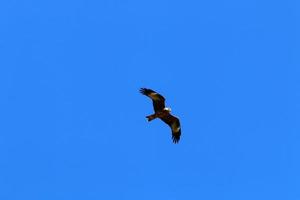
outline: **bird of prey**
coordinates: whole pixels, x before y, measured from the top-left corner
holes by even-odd
[[[172,139],[174,143],[178,143],[180,139],[181,133],[181,131],[180,122],[178,118],[170,114],[171,110],[170,108],[166,107],[165,106],[165,99],[163,96],[156,92],[150,89],[144,88],[140,88],[140,93],[147,96],[152,99],[153,103],[154,110],[154,114],[145,117],[150,121],[157,118],[161,119],[162,121],[169,125],[172,131]]]

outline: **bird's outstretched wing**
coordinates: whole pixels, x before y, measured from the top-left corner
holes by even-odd
[[[152,99],[153,103],[153,105],[155,113],[162,111],[165,107],[165,98],[163,96],[156,92],[150,89],[145,88],[141,88],[140,91],[142,94],[147,96]]]
[[[180,122],[178,118],[170,114],[160,118],[163,121],[170,126],[170,127],[172,131],[172,139],[174,143],[178,143],[180,139],[181,133],[181,131]]]

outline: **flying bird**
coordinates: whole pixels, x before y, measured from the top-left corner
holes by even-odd
[[[161,119],[164,122],[169,125],[172,131],[172,139],[174,143],[178,143],[180,139],[181,133],[181,131],[180,122],[178,118],[170,114],[171,110],[171,109],[165,106],[165,99],[163,96],[156,92],[150,89],[144,88],[140,88],[140,93],[147,96],[152,99],[153,103],[154,110],[154,114],[145,117],[150,121],[151,121],[157,118]]]

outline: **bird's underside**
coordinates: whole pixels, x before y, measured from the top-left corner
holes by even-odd
[[[170,114],[171,110],[170,108],[166,108],[165,105],[165,98],[161,95],[151,89],[141,88],[140,91],[142,94],[147,96],[152,99],[153,103],[153,106],[155,113],[145,117],[150,121],[151,121],[157,118],[161,119],[164,122],[169,125],[172,131],[172,139],[174,143],[178,143],[180,139],[181,133],[181,131],[180,122],[178,118]]]
[[[148,121],[151,121],[157,118],[160,118],[161,119],[167,116],[168,114],[169,116],[169,112],[165,111],[160,111],[162,112],[158,112],[151,115],[146,116],[146,119],[147,117]]]

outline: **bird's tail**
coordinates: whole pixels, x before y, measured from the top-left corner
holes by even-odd
[[[146,116],[147,120],[150,121],[151,121],[156,118],[156,114],[151,114],[153,115]]]

